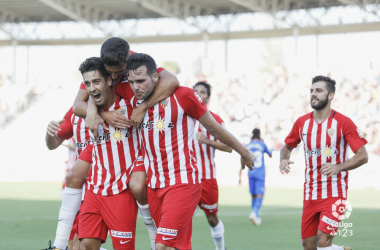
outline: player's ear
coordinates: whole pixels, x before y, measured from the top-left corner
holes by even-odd
[[[158,73],[156,73],[158,72],[154,73],[152,77],[154,85],[156,85],[157,84],[159,80]]]
[[[108,76],[107,79],[107,84],[108,86],[112,86],[112,80],[111,76]]]
[[[329,93],[328,98],[328,100],[332,101],[334,98],[335,94],[336,93],[333,92]]]

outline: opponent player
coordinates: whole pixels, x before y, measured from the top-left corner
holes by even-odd
[[[101,57],[107,70],[110,74],[112,79],[114,79],[113,84],[118,81],[125,82],[121,86],[129,88],[128,80],[125,75],[126,69],[126,61],[128,56],[133,53],[129,48],[129,44],[123,39],[113,37],[104,42],[101,48]],[[149,207],[146,196],[146,187],[145,182],[146,176],[144,166],[135,167],[130,181],[129,186],[137,201],[139,208],[148,231],[152,246],[154,247],[154,243],[156,232],[156,227],[151,218]],[[88,98],[89,96],[83,83],[82,84],[73,107],[73,111],[79,116],[85,118],[87,126],[94,132],[94,136],[97,136],[97,131],[100,122],[106,126],[98,114],[98,109],[92,98]],[[174,76],[162,68],[158,68],[160,78],[159,87],[152,95],[147,102],[138,109],[134,110],[130,119],[137,121],[135,117],[141,120],[140,115],[140,111],[145,109],[162,100],[172,93],[179,84],[175,76]],[[66,182],[70,183],[70,187],[77,190],[78,194],[72,197],[70,201],[72,209],[67,220],[74,221],[72,214],[76,214],[78,210],[73,208],[79,208],[81,200],[81,189],[89,172],[89,165],[78,163],[71,169],[66,178]],[[125,118],[118,110],[111,112],[99,112],[106,122],[112,126],[117,128],[124,129],[130,126],[130,120]],[[57,234],[55,238],[67,238],[69,233],[67,231]],[[88,101],[89,113],[87,117],[87,99]],[[63,245],[63,241],[56,244]],[[64,203],[65,197],[62,198]],[[61,235],[68,235],[64,237]]]
[[[200,208],[204,210],[207,219],[210,226],[212,236],[217,250],[225,250],[224,235],[224,225],[217,215],[218,209],[218,186],[216,178],[216,172],[214,159],[215,157],[215,149],[230,153],[233,151],[230,147],[219,141],[214,137],[196,120],[194,130],[196,134],[194,142],[194,152],[196,157],[199,174],[202,184],[202,192],[200,201],[198,205]],[[198,94],[206,105],[208,105],[211,94],[211,87],[209,83],[201,81],[195,84],[193,88]],[[210,111],[210,113],[219,124],[225,128],[223,120],[217,115]]]
[[[55,149],[62,144],[64,140],[74,140],[74,155],[70,155],[70,165],[68,162],[68,168],[76,161],[83,150],[88,144],[90,141],[90,132],[85,128],[83,120],[73,114],[72,108],[71,107],[62,120],[58,121],[51,121],[47,128],[46,138],[45,138],[47,147],[51,150]],[[79,248],[79,241],[76,241],[78,232],[77,227],[77,213],[80,207],[74,208],[75,214],[70,212],[72,204],[70,202],[72,196],[77,194],[77,190],[70,187],[70,183],[65,183],[64,189],[61,195],[66,199],[63,199],[62,206],[60,210],[56,241],[54,243],[52,248],[51,246],[47,249],[66,249],[67,245],[70,250],[75,246]],[[73,221],[67,221],[67,217],[73,218]],[[61,233],[65,231],[65,235]],[[68,213],[71,216],[67,216]]]
[[[149,164],[148,175],[148,200],[152,215],[157,227],[156,250],[169,249],[191,249],[192,217],[201,196],[201,187],[199,173],[197,169],[195,156],[192,150],[195,118],[214,136],[237,151],[242,156],[241,161],[242,167],[247,166],[252,169],[254,162],[253,155],[215,120],[198,94],[191,89],[184,87],[180,87],[166,99],[147,111],[141,125],[141,132],[143,144],[146,151],[145,163]],[[135,53],[128,58],[127,65],[128,79],[135,96],[131,101],[134,107],[141,105],[152,93],[158,83],[158,75],[155,62],[149,55]],[[115,87],[116,91],[121,86],[116,83]]]
[[[252,132],[252,138],[251,142],[247,146],[247,148],[254,153],[255,159],[255,166],[252,171],[248,171],[249,180],[250,192],[252,196],[252,210],[250,214],[249,218],[254,225],[261,225],[261,219],[259,215],[259,212],[261,208],[264,194],[265,190],[265,172],[264,153],[267,153],[272,158],[272,152],[268,150],[266,144],[261,140],[260,135],[260,130],[256,128]],[[241,171],[240,169],[239,179],[239,183],[241,183]]]
[[[87,180],[87,184],[89,192],[87,192],[79,215],[79,238],[81,241],[81,249],[99,249],[101,244],[106,241],[108,231],[110,231],[114,249],[135,249],[135,238],[137,211],[138,211],[136,201],[127,185],[129,180],[132,167],[138,158],[139,148],[139,140],[136,128],[121,129],[105,124],[107,127],[99,127],[98,132],[99,136],[94,138],[94,144],[93,149],[88,148],[83,153],[92,150],[92,165]],[[113,91],[112,80],[105,68],[101,58],[92,57],[85,60],[81,65],[79,69],[83,77],[83,81],[89,94],[94,100],[97,106],[102,110],[110,111],[117,110],[128,118],[132,113],[132,108],[128,101],[118,95]]]
[[[285,144],[280,153],[280,173],[289,173],[290,167],[294,162],[289,160],[291,152],[303,140],[304,146],[306,167],[304,189],[304,200],[301,230],[303,246],[305,250],[347,250],[352,248],[348,245],[338,246],[332,244],[333,238],[336,234],[341,218],[341,214],[344,210],[347,197],[348,171],[359,167],[369,161],[365,146],[367,142],[360,131],[351,119],[330,108],[335,94],[335,81],[328,77],[322,76],[317,76],[312,79],[312,85],[310,91],[311,107],[315,110],[297,119],[290,133],[285,140]],[[355,155],[349,159],[349,146]]]

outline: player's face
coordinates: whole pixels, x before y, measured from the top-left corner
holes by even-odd
[[[135,70],[132,70],[128,72],[128,80],[133,91],[137,99],[142,100],[148,97],[153,91],[158,81],[158,73],[154,73],[152,77],[147,74],[147,69],[145,65],[144,65]]]
[[[83,81],[87,91],[89,94],[94,100],[96,104],[96,105],[100,106],[104,105],[107,101],[110,93],[112,90],[110,86],[112,86],[112,81],[110,77],[108,77],[107,81],[100,73],[100,72],[96,70],[96,71],[85,72],[83,75]]]
[[[207,93],[207,89],[206,87],[202,85],[199,85],[195,87],[194,90],[195,91],[199,94],[203,102],[207,105],[210,98]]]
[[[113,81],[119,81],[123,80],[124,76],[126,72],[126,68],[127,64],[125,63],[120,63],[119,65],[115,66],[110,66],[105,64],[105,67],[107,71],[110,75]]]
[[[332,93],[328,94],[328,91],[326,87],[326,83],[322,81],[312,84],[310,91],[310,93],[311,101],[310,99],[311,106],[313,109],[318,110],[324,109],[327,105],[331,96]]]

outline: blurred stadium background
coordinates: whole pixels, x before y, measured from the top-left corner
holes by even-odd
[[[224,119],[228,129],[244,143],[248,143],[253,127],[259,127],[266,145],[275,150],[273,159],[266,159],[267,171],[267,192],[264,202],[262,227],[253,227],[248,220],[250,204],[246,177],[238,187],[239,158],[237,154],[217,153],[216,158],[218,181],[220,185],[220,215],[226,226],[226,244],[229,249],[300,249],[300,223],[304,174],[303,148],[299,148],[292,156],[296,163],[287,177],[278,172],[279,158],[278,151],[297,117],[311,110],[309,103],[309,89],[311,78],[319,74],[328,75],[337,81],[337,92],[332,108],[352,118],[368,139],[369,163],[350,174],[349,199],[354,211],[346,223],[352,223],[353,236],[336,236],[338,244],[348,242],[358,249],[378,249],[379,241],[377,237],[380,223],[380,172],[378,165],[380,158],[380,8],[378,0],[130,0],[84,0],[0,0],[0,249],[41,249],[54,235],[60,201],[60,189],[64,174],[67,149],[47,150],[44,140],[47,125],[52,120],[60,120],[72,105],[82,77],[78,71],[79,64],[87,57],[99,55],[100,46],[105,39],[112,36],[123,37],[129,42],[133,51],[148,53],[162,66],[177,75],[182,85],[190,87],[199,80],[207,80],[213,87],[210,109]],[[194,249],[213,249],[213,243],[202,211],[194,219]],[[136,249],[147,249],[144,242],[145,232],[140,224],[141,237]]]

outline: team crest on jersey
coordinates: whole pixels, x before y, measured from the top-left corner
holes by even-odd
[[[331,128],[327,130],[328,135],[331,137],[335,134],[335,129],[333,128]]]
[[[121,108],[117,109],[119,111],[124,115],[126,114],[126,108],[119,107]]]
[[[169,103],[169,98],[167,98],[167,99],[161,102],[160,105],[163,106],[161,107],[165,109],[168,105]]]
[[[115,129],[115,130],[112,135],[113,137],[118,143],[122,141],[124,136],[123,135],[122,131],[118,129]]]

